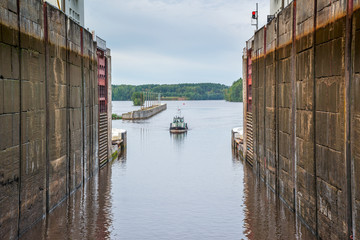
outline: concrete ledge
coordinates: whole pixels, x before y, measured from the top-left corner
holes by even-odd
[[[122,119],[125,120],[137,120],[146,119],[151,117],[167,109],[167,104],[163,104],[159,105],[156,105],[147,109],[134,111],[122,114]]]

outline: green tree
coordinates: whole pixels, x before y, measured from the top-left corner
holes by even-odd
[[[243,82],[242,78],[239,78],[237,81],[233,82],[232,86],[228,89],[225,89],[225,99],[226,101],[235,102],[243,102]]]
[[[131,99],[132,99],[134,106],[142,106],[144,104],[144,100],[143,93],[139,92],[133,92]]]

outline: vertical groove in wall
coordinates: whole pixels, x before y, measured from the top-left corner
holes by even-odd
[[[292,130],[291,148],[292,158],[292,167],[293,180],[294,208],[296,213],[297,211],[296,205],[297,199],[296,200],[297,194],[297,178],[296,173],[297,169],[296,144],[296,0],[294,0],[293,5],[293,17],[292,42],[291,73],[291,84],[292,92],[291,119],[292,119],[291,123],[293,129]]]
[[[267,175],[268,171],[267,172],[267,167],[266,148],[266,42],[267,30],[265,25],[264,30],[264,36],[263,63],[263,68],[264,66],[263,72],[264,70],[263,81],[263,151],[264,171],[264,179],[265,183],[269,186]]]
[[[352,18],[351,23],[352,29],[352,33],[351,40],[352,38],[351,53],[352,53],[350,57],[351,61],[351,67],[350,84],[349,82],[350,88],[350,103],[349,101],[350,107],[350,132],[355,130],[353,120],[355,116],[355,105],[357,101],[355,101],[355,97],[357,93],[355,86],[355,66],[354,66],[356,58],[355,49],[355,48],[358,43],[355,42],[356,38],[356,34],[357,24],[355,21],[358,17],[354,17],[354,1],[352,1],[353,6],[352,7]],[[359,225],[360,223],[356,221],[358,215],[356,212],[358,211],[358,207],[356,204],[356,191],[359,190],[356,184],[356,170],[355,165],[356,167],[355,158],[356,158],[354,150],[355,146],[354,147],[355,143],[351,141],[355,139],[354,134],[350,136],[350,140],[351,164],[351,181],[352,205],[353,209],[352,214],[352,224],[353,222],[352,230],[352,234],[354,239],[359,239]],[[356,11],[359,11],[357,4]]]
[[[94,42],[92,40],[92,50],[93,48],[92,57],[92,61],[90,65],[91,69],[92,76],[91,85],[91,92],[92,100],[91,119],[92,123],[91,140],[91,156],[92,176],[94,175],[95,171],[97,168],[95,158],[96,160],[95,151],[96,147],[96,142],[94,142],[94,140],[96,136],[96,121],[94,121],[95,114],[94,113],[96,104],[95,99],[96,101],[95,95],[96,97],[95,91],[95,87],[97,82],[93,80],[97,79],[94,70],[94,62],[96,59],[96,50]]]
[[[90,87],[89,94],[89,104],[90,102],[89,111],[90,130],[90,134],[89,138],[90,142],[90,147],[89,152],[90,150],[89,156],[90,154],[89,165],[89,170],[90,178],[93,177],[93,170],[94,172],[93,165],[93,157],[94,159],[93,150],[93,134],[94,129],[93,114],[94,109],[93,92],[93,87],[92,74],[90,74],[92,71],[92,66],[93,62],[92,61],[92,57],[94,53],[92,51],[91,55],[91,57],[89,53],[89,81],[89,89]]]
[[[352,185],[351,180],[352,182],[351,153],[350,145],[351,137],[350,139],[351,129],[351,116],[350,91],[352,71],[351,64],[351,60],[352,52],[351,54],[352,44],[352,29],[353,7],[353,0],[348,0],[347,3],[346,28],[345,45],[345,107],[345,122],[346,130],[345,134],[346,138],[345,145],[346,143],[345,152],[346,164],[347,186],[347,205],[348,205],[346,213],[347,217],[348,236],[352,235],[352,224],[353,226],[352,217]]]
[[[73,192],[72,187],[72,179],[71,170],[72,166],[71,161],[71,146],[72,142],[71,131],[71,117],[70,119],[72,109],[70,99],[71,82],[70,75],[70,50],[69,39],[70,23],[70,19],[66,16],[66,23],[67,30],[66,28],[67,36],[67,45],[68,49],[66,49],[67,55],[67,80],[68,88],[67,92],[68,96],[68,106],[69,106],[68,110],[69,114],[68,125],[68,132],[69,136],[68,141],[69,141],[68,146],[69,144],[68,161],[68,193],[69,197]]]
[[[317,18],[317,0],[314,0],[314,12],[313,33],[313,47],[312,45],[313,51],[313,61],[312,65],[313,71],[313,103],[312,101],[313,107],[313,129],[314,127],[313,133],[314,137],[313,140],[313,144],[314,152],[313,150],[314,166],[314,174],[315,182],[314,186],[315,190],[314,189],[315,195],[315,211],[316,209],[315,217],[316,215],[315,224],[315,232],[317,237],[318,235],[318,200],[317,179],[317,172],[316,151],[316,67],[315,63],[316,51],[316,40]]]
[[[65,53],[66,54],[65,59],[66,59],[65,66],[66,89],[66,142],[67,140],[66,147],[66,196],[70,196],[70,84],[69,63],[69,59],[68,32],[68,19],[66,15],[65,17],[65,41],[66,46]]]
[[[45,2],[43,6],[44,26],[44,34],[45,56],[45,84],[46,114],[46,160],[45,158],[46,166],[46,213],[49,213],[50,209],[49,204],[49,163],[50,159],[49,152],[49,115],[49,80],[48,73],[49,59],[48,38],[48,32],[47,11],[47,5]]]
[[[261,160],[259,144],[260,140],[260,134],[259,127],[260,121],[259,117],[260,113],[260,102],[258,101],[259,97],[259,78],[260,74],[259,65],[260,67],[259,60],[259,54],[260,50],[258,49],[256,49],[256,63],[257,75],[256,80],[258,81],[257,90],[257,119],[256,117],[257,124],[256,122],[257,130],[257,173],[260,178],[261,176]]]
[[[80,33],[81,61],[81,93],[82,121],[82,152],[81,156],[82,160],[82,184],[84,187],[86,173],[84,172],[86,171],[85,168],[86,165],[85,160],[86,160],[85,155],[85,130],[86,126],[85,119],[85,100],[84,102],[85,96],[85,92],[84,73],[84,59],[83,61],[84,56],[83,51],[84,47],[83,38],[83,28],[80,28]]]
[[[21,81],[22,77],[21,72],[21,60],[22,62],[21,53],[21,44],[20,23],[21,19],[20,14],[20,0],[17,0],[17,10],[18,30],[18,35],[19,47],[18,51],[19,59],[19,95],[20,99],[19,108],[19,166],[18,187],[18,212],[17,233],[17,237],[21,236],[20,235],[20,229],[21,209],[21,183],[22,177],[21,179],[22,169],[22,160],[21,162],[22,156],[22,149],[21,145],[22,139],[22,133],[21,129],[22,119],[22,101],[21,97],[22,85]]]
[[[275,180],[275,191],[278,196],[279,194],[279,167],[279,116],[279,112],[278,93],[278,89],[279,83],[278,85],[279,70],[279,66],[278,61],[279,63],[279,58],[277,52],[277,50],[279,46],[279,26],[280,22],[278,17],[276,24],[276,36],[275,57],[275,94],[274,92],[275,98],[275,115],[274,113],[275,121],[275,145],[276,143],[275,150],[275,169],[276,173]]]
[[[85,74],[86,78],[85,79],[86,89],[88,89],[85,91],[87,95],[86,94],[87,109],[86,114],[87,122],[86,120],[87,129],[86,134],[87,138],[87,142],[88,170],[87,169],[88,175],[88,179],[92,177],[92,124],[92,113],[91,113],[93,108],[92,99],[92,84],[91,69],[91,65],[92,51],[90,50],[92,45],[88,45],[89,43],[89,39],[87,39],[86,47],[84,49],[86,56],[87,54],[88,60],[85,67],[84,65]],[[87,77],[88,80],[86,80]]]

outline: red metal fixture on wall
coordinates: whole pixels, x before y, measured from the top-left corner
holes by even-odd
[[[105,113],[107,110],[107,72],[106,59],[104,51],[97,49],[97,59],[98,65],[97,63],[98,71],[98,78],[99,106],[99,113]]]
[[[251,57],[252,51],[253,50],[249,49],[247,51],[247,77],[246,81],[247,85],[247,94],[246,98],[247,104],[247,110],[248,112],[252,112],[252,62]]]
[[[99,156],[99,163],[101,167],[108,162],[109,156],[109,136],[108,131],[109,133],[108,112],[108,80],[109,76],[108,71],[108,64],[106,42],[102,39],[100,37],[96,37],[97,47],[97,67],[98,77],[97,75],[98,83],[98,95],[99,119],[98,126],[99,148],[98,152]]]

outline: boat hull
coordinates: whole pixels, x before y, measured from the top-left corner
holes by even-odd
[[[173,133],[182,133],[187,132],[188,129],[186,128],[170,128],[170,132]]]

